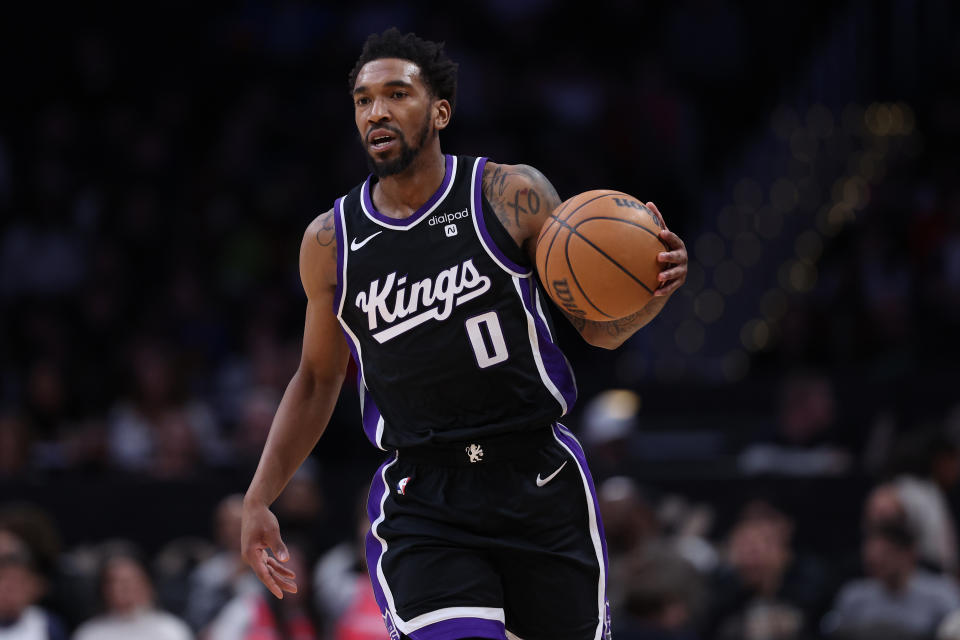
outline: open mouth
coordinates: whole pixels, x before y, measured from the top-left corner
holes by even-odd
[[[369,139],[369,145],[372,150],[379,151],[387,149],[395,142],[396,138],[395,136],[384,130],[379,130],[373,132]]]

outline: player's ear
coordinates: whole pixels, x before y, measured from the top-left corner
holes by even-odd
[[[439,99],[434,101],[433,107],[434,113],[434,127],[438,130],[444,129],[449,124],[452,113],[452,110],[449,102],[445,99]]]

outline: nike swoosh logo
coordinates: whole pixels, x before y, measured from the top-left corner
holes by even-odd
[[[545,485],[551,481],[564,468],[568,461],[564,461],[559,468],[558,468],[551,474],[545,478],[541,479],[540,474],[537,475],[536,482],[537,486],[541,487]]]
[[[357,242],[356,238],[352,240],[350,247],[353,252],[361,248],[373,238],[382,233],[382,231],[378,231],[364,239],[362,242]]]

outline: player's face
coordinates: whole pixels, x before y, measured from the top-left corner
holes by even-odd
[[[427,143],[436,133],[434,122],[437,103],[421,79],[419,67],[411,61],[390,58],[371,61],[362,67],[357,77],[353,93],[356,125],[372,172],[380,178],[400,173],[408,168]]]

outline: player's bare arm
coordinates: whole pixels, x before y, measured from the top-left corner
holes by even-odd
[[[300,273],[307,300],[307,305],[301,361],[284,394],[271,427],[257,470],[245,496],[241,543],[243,557],[267,588],[280,599],[284,591],[292,593],[297,590],[294,574],[281,564],[288,560],[288,553],[282,541],[277,520],[269,508],[316,444],[326,426],[335,405],[345,374],[349,351],[333,309],[337,273],[335,219],[332,210],[317,217],[304,232],[300,250]]]
[[[558,193],[542,173],[529,165],[507,165],[488,162],[484,168],[483,191],[497,217],[514,240],[530,256],[531,264],[535,264],[536,241],[547,218],[561,203]],[[646,205],[657,217],[661,224],[660,237],[669,249],[657,255],[662,269],[658,277],[660,283],[649,303],[637,312],[627,317],[607,322],[591,321],[562,311],[587,342],[593,345],[610,349],[617,348],[628,338],[658,315],[668,299],[685,281],[687,272],[687,254],[683,241],[675,234],[668,230],[661,214],[651,201]]]

